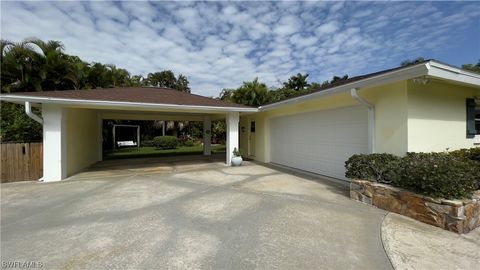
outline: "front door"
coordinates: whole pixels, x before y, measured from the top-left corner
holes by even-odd
[[[251,120],[249,122],[248,145],[248,156],[255,156],[255,121]]]

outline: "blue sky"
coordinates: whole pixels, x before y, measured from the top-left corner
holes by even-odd
[[[472,2],[226,2],[73,2],[68,1],[52,2],[17,2],[1,2],[1,38],[17,41],[30,37],[63,41],[67,53],[80,56],[83,60],[114,64],[135,74],[145,75],[149,72],[169,69],[189,76],[193,93],[217,96],[221,89],[237,87],[244,81],[253,79],[257,76],[271,87],[278,86],[290,76],[299,72],[310,74],[310,80],[321,82],[335,75],[347,74],[354,76],[397,66],[403,60],[420,56],[437,59],[455,65],[466,63],[476,63],[480,57],[480,4]]]

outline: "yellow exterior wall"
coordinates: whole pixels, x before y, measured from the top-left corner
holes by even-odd
[[[480,97],[480,88],[470,87],[452,84],[445,81],[433,80],[426,85],[416,84],[409,80],[376,87],[364,88],[358,90],[359,95],[375,106],[375,153],[390,153],[403,156],[406,152],[422,152],[443,151],[447,148],[452,149],[469,148],[474,146],[473,139],[466,138],[466,115],[465,98]],[[246,127],[245,134],[240,135],[240,145],[242,150],[246,154],[248,143],[247,133],[248,129],[247,117],[256,120],[256,155],[255,159],[262,162],[270,162],[269,135],[269,119],[279,116],[350,106],[359,104],[347,92],[330,96],[320,97],[295,104],[282,106],[271,110],[261,112],[251,115],[241,117],[240,125]]]
[[[239,127],[239,148],[242,155],[242,156],[246,157],[247,156],[248,146],[248,124],[249,116],[245,115],[240,117]]]
[[[438,81],[432,81],[426,85],[416,84],[409,81],[408,88],[408,151],[415,152],[445,151],[447,147],[452,150],[456,149],[473,147],[473,139],[466,138],[466,98],[476,96],[480,96],[480,88],[476,88],[450,84],[446,82]]]
[[[376,152],[384,152],[402,155],[406,153],[407,149],[407,82],[399,82],[391,84],[378,87],[361,89],[358,91],[359,95],[375,105],[376,114],[375,123],[375,146]],[[256,121],[255,148],[255,160],[266,162],[270,161],[269,136],[270,132],[269,127],[269,119],[280,116],[330,109],[341,107],[358,106],[358,102],[352,98],[350,92],[345,92],[339,94],[317,98],[295,104],[282,106],[278,108],[249,115],[242,116],[240,122],[240,127],[245,126],[246,131],[240,135],[240,147],[243,153],[247,153],[248,141],[247,133],[248,129],[247,118],[250,118]]]
[[[371,88],[357,90],[359,94],[375,106],[375,153],[389,153],[397,155],[403,155],[407,152],[408,146],[407,133],[408,135],[408,128],[407,124],[408,114],[407,81],[403,81],[395,83]]]
[[[69,176],[83,170],[93,164],[98,160],[98,148],[101,147],[98,141],[98,129],[97,114],[94,110],[84,109],[77,109],[69,108],[67,111],[67,175]]]

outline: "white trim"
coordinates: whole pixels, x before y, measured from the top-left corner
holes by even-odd
[[[435,78],[447,80],[470,85],[476,86],[480,86],[480,75],[472,72],[467,71],[457,68],[444,64],[436,62],[430,61],[429,64],[430,67],[427,75]]]
[[[189,105],[166,104],[156,103],[125,102],[119,101],[106,101],[94,100],[72,99],[61,98],[43,97],[39,97],[23,95],[22,96],[16,95],[2,94],[4,95],[0,95],[2,101],[8,101],[12,102],[19,101],[27,101],[39,103],[57,104],[66,105],[90,105],[98,107],[134,107],[137,109],[141,108],[158,109],[179,110],[177,111],[190,110],[225,112],[257,112],[258,108],[232,107],[211,106]]]
[[[67,111],[61,107],[53,105],[44,105],[42,108],[42,113],[44,121],[43,126],[43,182],[61,181],[67,177],[67,130],[66,126],[67,120]]]
[[[278,107],[289,104],[293,104],[309,100],[313,98],[332,95],[339,93],[345,92],[349,92],[353,88],[371,87],[372,86],[381,85],[393,82],[398,81],[414,78],[420,76],[427,75],[428,70],[425,64],[420,64],[382,74],[339,86],[324,90],[301,96],[289,99],[275,103],[259,107],[259,111],[265,111],[277,108]]]
[[[32,119],[41,124],[43,124],[43,119],[41,118],[37,115],[33,113],[31,107],[31,103],[29,101],[25,101],[25,113]]]
[[[119,107],[139,109],[183,111],[236,112],[250,112],[267,111],[285,105],[294,104],[309,100],[313,98],[327,96],[350,91],[353,87],[357,89],[387,84],[398,81],[410,79],[421,76],[428,76],[476,86],[480,86],[480,75],[438,62],[432,60],[427,62],[395,70],[353,82],[328,89],[266,105],[256,108],[234,107],[226,107],[187,105],[167,104],[147,103],[112,101],[86,100],[44,97],[24,96],[5,94],[0,95],[0,100],[14,102],[23,102],[28,101],[32,102],[82,106],[89,106],[101,108],[106,107]]]
[[[226,116],[226,133],[227,137],[226,146],[226,163],[227,165],[231,165],[231,161],[235,147],[238,151],[239,149],[239,113],[237,112],[229,112]]]
[[[368,111],[368,148],[370,153],[375,153],[375,109],[374,105],[369,102],[362,97],[358,95],[357,89],[353,88],[351,90],[351,96],[360,103],[366,107],[367,107]]]
[[[347,92],[354,88],[362,88],[376,86],[389,83],[410,79],[421,76],[428,76],[476,86],[480,86],[480,75],[472,72],[467,71],[431,60],[425,63],[419,64],[385,73],[353,82],[328,89],[297,97],[271,104],[259,107],[259,111],[266,111],[277,108],[284,105],[294,104],[306,101],[314,98],[333,95],[338,93]]]

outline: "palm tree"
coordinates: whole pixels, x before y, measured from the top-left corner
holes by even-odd
[[[1,44],[2,55],[1,60],[1,74],[2,92],[29,91],[41,91],[42,89],[41,83],[45,79],[46,75],[38,62],[41,57],[38,53],[34,51],[31,45],[27,42],[23,42],[15,43],[7,41],[2,41]]]
[[[186,76],[185,76],[181,74],[178,77],[177,81],[176,79],[175,89],[180,91],[190,93],[191,91],[190,87],[189,86],[189,82]]]
[[[63,52],[64,46],[61,42],[52,40],[45,42],[39,39],[32,38],[24,41],[25,43],[33,45],[32,48],[37,47],[40,51],[36,55],[38,56],[37,63],[36,63],[45,75],[42,84],[42,88],[50,90],[59,90],[65,88],[65,72],[69,67],[67,59],[68,57]]]
[[[145,85],[146,81],[144,77],[140,75],[135,75],[130,78],[130,85],[133,86],[141,86]]]
[[[89,65],[81,60],[78,56],[71,56],[67,59],[70,63],[65,76],[64,75],[64,79],[70,82],[72,86],[71,88],[77,90],[85,88],[90,88],[91,86],[87,83],[87,79],[89,71]]]
[[[237,103],[252,106],[258,106],[262,105],[266,103],[268,99],[268,91],[267,86],[263,83],[259,82],[258,77],[253,80],[254,81],[248,82],[243,82],[243,85],[239,88],[233,93],[233,100]]]
[[[297,75],[291,76],[288,80],[288,81],[283,83],[285,88],[292,89],[296,91],[300,91],[305,89],[305,88],[309,87],[309,83],[307,81],[309,74],[306,74],[304,75],[300,73],[297,73]]]

